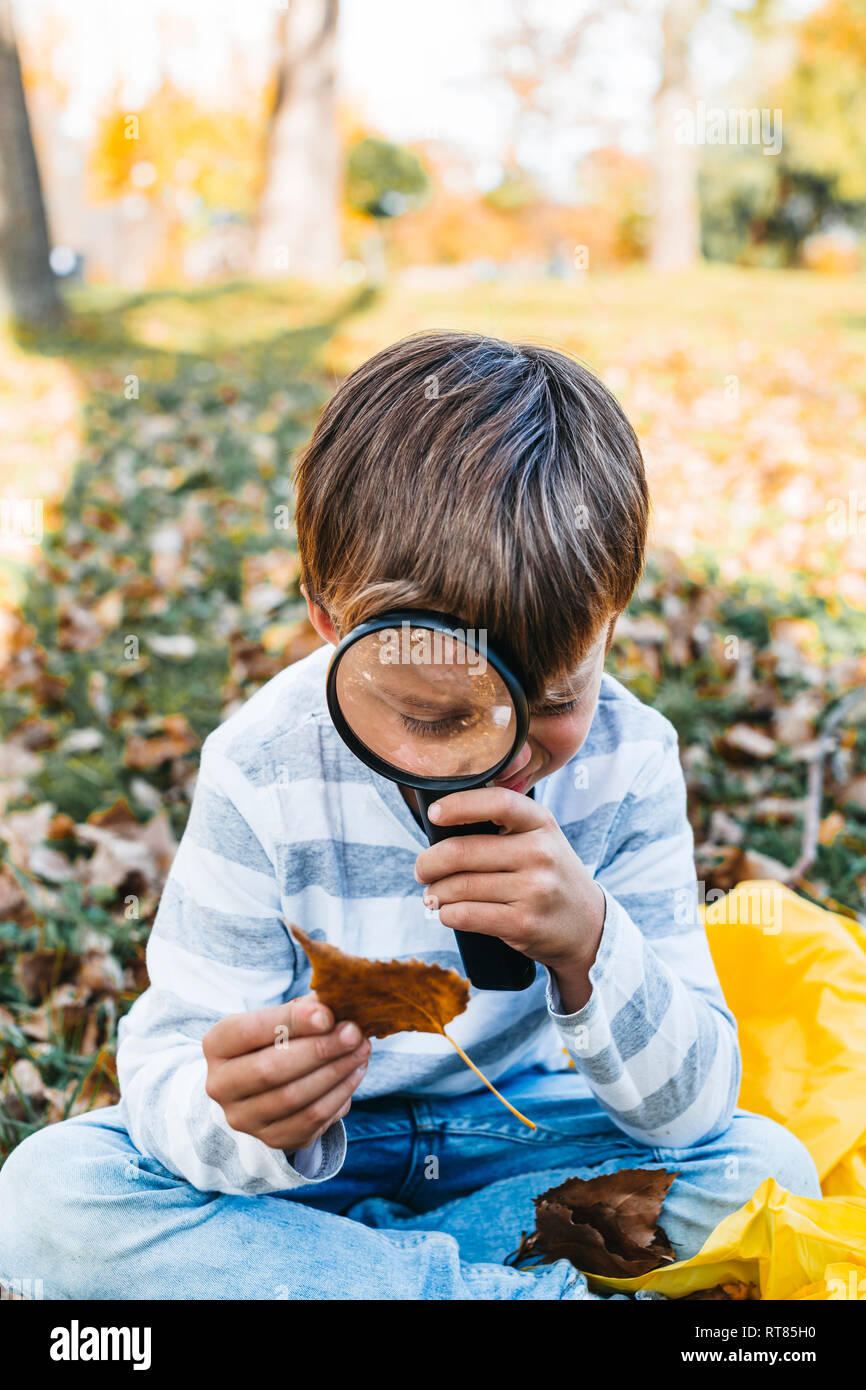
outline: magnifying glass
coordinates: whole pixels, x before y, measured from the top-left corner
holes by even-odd
[[[468,629],[452,615],[416,609],[389,611],[358,625],[341,640],[330,661],[327,677],[327,704],[335,727],[351,751],[371,769],[390,780],[412,788],[430,844],[454,835],[497,834],[500,828],[492,822],[440,827],[429,821],[428,808],[441,794],[481,787],[493,781],[524,744],[530,721],[524,688],[503,656],[488,644],[484,630]],[[523,990],[535,980],[536,964],[498,938],[457,930],[455,935],[466,975],[478,989]]]

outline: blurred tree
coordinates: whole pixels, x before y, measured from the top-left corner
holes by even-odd
[[[649,160],[630,156],[617,146],[598,148],[582,162],[580,169],[580,186],[582,194],[580,232],[581,240],[592,249],[593,266],[626,264],[646,258],[652,222],[649,210],[649,194],[653,172]]]
[[[257,89],[236,91],[234,106],[202,107],[196,98],[165,80],[133,116],[122,108],[118,91],[111,109],[100,119],[89,155],[88,194],[94,202],[129,200],[130,205],[146,205],[154,214],[153,257],[146,276],[147,281],[174,280],[190,271],[188,262],[198,248],[215,238],[227,246],[238,240],[237,264],[227,268],[237,272],[245,265],[249,254],[249,227],[255,212],[261,176],[259,157],[266,94]]]
[[[794,31],[793,63],[773,95],[773,105],[784,113],[783,142],[779,154],[768,158],[757,145],[745,145],[707,148],[701,165],[700,186],[703,250],[712,259],[773,266],[795,265],[801,260],[805,241],[841,223],[853,232],[866,228],[866,0],[831,0],[819,10],[806,16]],[[828,263],[856,259],[856,249],[849,244],[845,255],[842,245]]]
[[[500,212],[507,213],[519,213],[535,204],[539,199],[539,191],[533,179],[523,170],[518,167],[507,167],[499,183],[485,193],[484,200],[489,206]]]
[[[116,199],[133,194],[152,202],[164,201],[170,194],[181,207],[192,198],[216,213],[231,211],[252,218],[258,193],[255,160],[262,119],[262,104],[256,105],[254,93],[244,93],[244,100],[235,107],[207,108],[166,80],[136,112],[132,128],[130,115],[117,102],[99,123],[90,156],[88,193],[95,199]]]
[[[779,105],[784,109],[784,140],[785,166],[790,172],[824,179],[829,197],[842,204],[866,203],[866,0],[831,0],[819,10],[805,17],[798,29],[797,58],[789,80],[783,84]]]
[[[348,152],[346,161],[345,190],[347,202],[352,209],[374,218],[392,218],[420,205],[430,194],[430,182],[422,161],[414,151],[373,136],[367,136],[355,144]]]
[[[760,148],[734,145],[714,147],[706,151],[701,162],[698,184],[700,204],[702,248],[708,259],[767,265],[786,263],[790,256],[779,247],[777,233],[782,230],[776,221],[780,211],[779,176],[775,160],[764,157]]]
[[[502,9],[508,14],[505,25],[492,41],[493,75],[503,90],[507,122],[503,158],[503,183],[520,174],[527,160],[527,147],[561,130],[566,109],[566,120],[589,124],[594,131],[602,131],[605,143],[613,138],[618,125],[604,126],[599,113],[599,82],[592,67],[581,73],[580,84],[575,83],[575,71],[588,39],[611,12],[629,12],[636,0],[586,0],[578,13],[570,14],[566,24],[550,23],[550,14],[540,10],[534,0],[502,0]]]
[[[352,145],[347,154],[344,185],[345,200],[350,210],[370,220],[371,231],[361,239],[361,252],[372,283],[384,283],[387,270],[383,224],[423,205],[431,193],[431,184],[423,162],[414,151],[369,134]]]
[[[509,94],[512,115],[505,150],[506,171],[502,181],[503,208],[509,196],[521,194],[509,171],[518,170],[524,143],[562,125],[561,105],[566,98],[562,81],[579,88],[580,96],[573,118],[586,125],[598,148],[612,147],[622,132],[623,118],[601,116],[606,73],[591,63],[580,64],[598,27],[627,17],[640,44],[642,30],[659,22],[640,0],[609,0],[605,5],[589,0],[563,29],[542,21],[533,0],[509,0],[510,23],[494,45],[501,77]],[[692,264],[700,253],[695,148],[674,138],[677,111],[693,105],[690,64],[693,34],[713,0],[665,0],[660,13],[660,83],[655,97],[656,155],[654,163],[653,218],[650,253],[655,268],[675,268]],[[642,210],[636,215],[635,233],[644,240],[643,215]]]
[[[677,139],[676,125],[678,112],[694,107],[690,65],[690,50],[695,26],[707,9],[707,0],[667,0],[662,17],[661,78],[654,101],[656,129],[654,209],[649,261],[656,270],[686,269],[700,256],[700,230],[696,181],[696,151],[693,145]]]
[[[20,64],[11,13],[11,0],[0,0],[0,264],[9,308],[13,317],[23,324],[40,325],[55,321],[62,315],[61,303],[49,262],[49,235],[40,179],[23,89]]]
[[[277,16],[277,78],[267,134],[265,183],[258,210],[254,256],[255,269],[262,275],[273,276],[281,272],[312,277],[333,274],[340,262],[339,213],[339,152],[336,118],[336,64],[335,47],[339,0],[290,0]]]

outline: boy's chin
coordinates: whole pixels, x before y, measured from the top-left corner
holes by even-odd
[[[527,794],[532,788],[545,774],[544,770],[540,769],[529,774],[519,773],[504,781],[497,781],[494,785],[503,787],[508,790],[512,790],[521,794]]]

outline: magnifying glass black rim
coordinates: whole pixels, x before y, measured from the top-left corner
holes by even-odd
[[[482,786],[497,776],[508,764],[525,741],[529,725],[528,702],[521,682],[501,654],[487,644],[485,648],[485,658],[501,678],[512,700],[516,718],[515,738],[507,754],[489,770],[460,777],[424,777],[398,768],[371,751],[354,732],[342,713],[336,694],[336,679],[338,667],[345,651],[357,641],[373,632],[400,625],[407,621],[413,626],[429,628],[453,636],[468,646],[466,625],[456,616],[423,609],[389,610],[354,627],[342,640],[332,655],[327,672],[326,695],[328,708],[334,725],[349,748],[370,768],[386,778],[420,790],[455,791]]]

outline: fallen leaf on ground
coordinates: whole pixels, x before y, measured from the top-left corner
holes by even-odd
[[[455,972],[420,960],[400,961],[383,961],[348,955],[329,943],[315,941],[292,923],[290,931],[306,952],[313,969],[311,988],[339,1019],[352,1019],[366,1037],[384,1037],[404,1031],[432,1032],[443,1035],[491,1091],[514,1114],[532,1129],[537,1127],[506,1101],[446,1032],[444,1025],[465,1010],[470,998],[469,983]]]
[[[156,888],[164,881],[177,847],[166,813],[162,811],[143,824],[134,817],[125,800],[121,797],[107,811],[91,814],[87,822],[76,827],[77,834],[82,843],[94,845],[94,854],[87,863],[83,876],[87,883],[107,883],[119,889],[134,874],[140,875],[143,886]]]
[[[33,951],[20,953],[14,963],[13,976],[22,991],[31,1002],[40,1002],[57,986],[70,980],[79,966],[80,957],[75,953],[47,948],[40,948]]]
[[[588,1179],[572,1178],[535,1198],[536,1231],[522,1238],[519,1249],[508,1259],[514,1265],[526,1260],[550,1264],[564,1257],[585,1274],[622,1277],[639,1276],[676,1259],[675,1253],[658,1220],[663,1202],[678,1173],[659,1169],[625,1169]]]
[[[41,803],[28,810],[11,812],[0,821],[0,839],[6,846],[8,858],[17,866],[25,870],[29,867],[29,855],[32,848],[42,844],[47,837],[56,808],[50,803]]]
[[[818,843],[822,845],[831,845],[835,839],[845,828],[846,823],[844,815],[838,811],[833,811],[820,822],[818,834]]]
[[[747,757],[762,760],[773,756],[777,747],[776,741],[762,731],[744,723],[738,723],[729,727],[722,739],[723,746],[728,750],[743,754]]]
[[[46,1085],[34,1063],[29,1058],[19,1058],[12,1066],[0,1085],[0,1115],[14,1121],[29,1121],[34,1115],[41,1116],[49,1123],[62,1117],[63,1107],[63,1095],[60,1090]]]
[[[0,868],[0,921],[16,921],[21,925],[25,925],[34,920],[28,901],[19,883],[8,866],[3,864]]]
[[[140,770],[154,768],[167,761],[183,756],[197,746],[199,741],[182,715],[168,715],[161,722],[161,729],[149,737],[134,735],[128,739],[124,753],[125,766]]]
[[[86,651],[91,650],[100,644],[105,634],[105,629],[95,614],[82,605],[66,601],[62,604],[59,616],[58,631],[58,645],[63,650]]]

